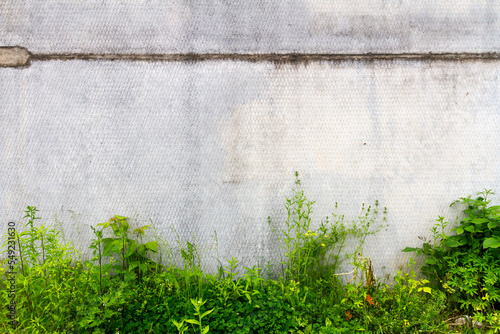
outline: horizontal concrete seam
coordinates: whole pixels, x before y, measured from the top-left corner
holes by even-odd
[[[206,54],[189,53],[185,54],[33,54],[31,60],[122,60],[151,61],[196,61],[219,60],[237,60],[255,62],[261,61],[280,62],[298,62],[321,61],[364,60],[381,60],[404,59],[425,59],[448,60],[489,59],[500,59],[500,53],[456,53],[404,54],[377,54],[373,53],[361,54],[301,54],[297,53],[283,54],[239,54],[235,53],[227,54]]]
[[[154,54],[120,54],[104,53],[100,54],[94,53],[41,53],[37,54],[30,53],[27,49],[19,47],[0,47],[0,67],[16,67],[29,66],[31,61],[55,61],[59,60],[63,61],[80,60],[95,61],[99,60],[110,61],[121,61],[172,62],[193,62],[223,60],[228,60],[252,62],[271,62],[279,64],[295,64],[326,61],[331,61],[335,62],[344,61],[380,61],[403,60],[424,60],[447,61],[478,60],[500,60],[500,52],[472,53],[375,53],[351,54],[318,54],[292,53],[282,54],[278,53],[256,54],[223,53],[219,54],[211,53]]]

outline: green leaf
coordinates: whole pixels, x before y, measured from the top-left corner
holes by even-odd
[[[455,229],[455,230],[457,234],[458,235],[462,234],[464,232],[464,228],[461,226],[460,226]]]
[[[473,233],[471,232],[475,232],[475,228],[474,225],[470,225],[468,226],[467,226],[463,228],[464,230]]]
[[[137,247],[137,243],[136,242],[132,240],[129,245],[128,248],[129,246],[127,253],[126,252],[125,257],[129,257],[131,255],[135,252]]]
[[[207,311],[201,315],[201,319],[202,318],[211,313],[215,310],[214,309],[210,309],[212,310]]]
[[[421,287],[423,288],[419,288],[418,291],[424,291],[426,293],[432,294],[432,289],[429,287]]]
[[[117,234],[118,236],[117,231],[118,233],[118,227],[116,223],[117,222],[114,222],[110,224],[116,236]]]
[[[185,321],[189,323],[199,325],[200,323],[200,322],[194,319],[186,319]]]
[[[492,237],[485,239],[483,243],[483,248],[496,248],[500,247],[500,238],[498,237]]]
[[[145,226],[138,228],[136,228],[133,232],[133,233],[137,233],[143,235],[144,235],[144,231],[150,227],[150,225],[145,225]]]
[[[206,334],[209,330],[209,325],[208,325],[203,329],[202,334]]]
[[[184,324],[184,320],[183,319],[180,323],[172,319],[172,321],[176,327],[180,330],[180,329],[183,325]]]
[[[491,229],[495,228],[498,224],[498,222],[496,221],[490,221],[487,225],[489,229]]]
[[[120,220],[125,220],[129,217],[119,216],[121,215],[115,215],[115,219],[116,218]]]
[[[145,246],[150,250],[155,253],[157,252],[157,245],[158,241],[153,241],[145,243]]]
[[[112,250],[113,246],[114,239],[110,238],[105,238],[107,239],[103,239],[104,244],[103,255],[107,256],[108,255],[109,255]]]
[[[460,244],[457,240],[453,238],[448,238],[450,239],[446,239],[445,242],[446,246],[451,247],[456,247],[460,246]]]
[[[420,249],[421,248],[417,248],[407,247],[401,251],[404,252],[414,252]]]
[[[122,227],[124,227],[125,230],[128,230],[129,226],[128,222],[126,221],[126,217],[122,217],[124,218],[119,220],[121,221],[119,221]],[[120,217],[122,216],[117,216]]]
[[[129,265],[129,270],[132,270],[138,266],[139,266],[140,262],[138,261],[132,261]]]
[[[472,220],[472,223],[476,224],[480,224],[490,221],[486,218],[476,218]]]
[[[113,251],[118,252],[120,252],[122,249],[124,245],[123,244],[122,240],[118,239],[115,239],[113,242]]]

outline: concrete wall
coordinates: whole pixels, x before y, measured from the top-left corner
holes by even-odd
[[[408,257],[399,250],[420,244],[417,235],[429,235],[429,229],[440,214],[454,220],[458,212],[447,207],[453,200],[487,188],[500,189],[500,62],[493,60],[471,61],[350,61],[279,65],[236,61],[178,62],[34,61],[28,68],[0,68],[0,221],[19,220],[26,205],[37,205],[49,223],[55,215],[63,222],[65,234],[83,250],[92,238],[90,227],[116,214],[132,217],[145,224],[151,219],[162,236],[174,241],[170,226],[174,226],[182,239],[191,240],[194,233],[213,256],[213,231],[217,230],[221,260],[235,256],[248,266],[271,258],[275,253],[268,215],[277,223],[285,219],[284,198],[291,196],[295,171],[299,171],[306,195],[316,201],[313,226],[332,213],[335,201],[348,218],[358,216],[361,203],[373,204],[376,199],[388,209],[388,228],[367,243],[365,254],[373,259],[377,274],[392,272]],[[492,1],[406,1],[362,1],[345,3],[312,1],[220,1],[176,2],[166,5],[159,1],[15,1],[0,3],[0,45],[22,45],[34,53],[183,53],[190,52],[279,53],[294,52],[317,53],[487,52],[500,51],[499,3]]]
[[[70,0],[1,0],[0,5],[0,41],[5,45],[20,45],[38,53],[84,52],[89,53],[113,52],[130,53],[183,53],[187,52],[260,53],[312,52],[323,53],[337,52],[354,53],[377,52],[476,52],[499,51],[500,27],[500,3],[495,0],[359,0],[352,1],[336,0],[282,0],[278,1],[260,0],[249,1],[243,0]]]

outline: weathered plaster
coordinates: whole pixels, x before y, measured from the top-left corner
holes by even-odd
[[[36,62],[24,70],[4,68],[0,84],[1,164],[0,185],[0,220],[21,219],[25,205],[37,205],[49,223],[56,212],[68,236],[84,251],[91,238],[90,224],[97,224],[115,214],[135,217],[145,224],[151,219],[161,235],[171,241],[175,239],[170,227],[174,225],[182,239],[189,240],[196,234],[200,243],[209,248],[206,263],[214,263],[213,231],[217,230],[221,260],[235,256],[245,265],[253,265],[258,257],[262,262],[276,255],[267,216],[277,223],[284,220],[284,198],[291,195],[295,171],[299,171],[306,194],[316,202],[313,226],[332,213],[335,201],[348,218],[357,216],[361,203],[373,204],[376,199],[388,209],[389,228],[367,243],[365,255],[373,259],[377,274],[394,271],[405,259],[402,248],[419,244],[418,235],[426,235],[437,217],[442,214],[453,220],[458,212],[447,207],[452,201],[485,188],[499,189],[500,161],[499,62],[394,61],[330,62],[276,66],[272,63],[220,62],[181,63],[54,61]]]
[[[243,0],[225,1],[202,0],[198,1],[129,0],[115,1],[87,0],[83,1],[3,0],[0,4],[0,45],[21,45],[36,53],[210,53],[404,53],[477,52],[500,51],[500,23],[498,19],[500,4],[497,0],[474,1],[470,0],[427,0],[419,1],[407,0],[319,1],[315,0],[247,1]]]

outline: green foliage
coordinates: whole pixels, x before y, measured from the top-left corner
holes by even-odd
[[[327,216],[326,221],[322,222],[316,231],[311,225],[311,219],[312,207],[315,202],[307,200],[304,192],[300,187],[300,180],[296,172],[296,188],[291,199],[287,198],[285,205],[287,216],[284,229],[280,231],[283,236],[281,244],[285,251],[284,260],[281,255],[282,274],[285,279],[300,282],[310,285],[321,279],[326,279],[334,275],[345,260],[350,258],[354,265],[357,260],[358,254],[362,253],[363,246],[367,236],[375,234],[385,226],[386,216],[385,207],[382,222],[378,223],[378,200],[375,204],[375,208],[365,208],[363,204],[360,216],[350,223],[346,223],[343,215],[337,214],[337,203],[335,203],[335,210],[331,222]],[[345,248],[347,241],[357,246],[353,251],[346,253]],[[272,230],[276,232],[277,227]]]
[[[456,233],[449,235],[445,233],[445,228],[449,223],[444,221],[444,217],[439,217],[438,222],[432,229],[433,238],[432,242],[424,239],[423,248],[404,248],[406,252],[416,251],[418,255],[423,254],[427,257],[421,271],[432,280],[434,286],[441,289],[447,293],[449,304],[458,305],[462,312],[472,313],[477,321],[488,321],[492,327],[499,325],[496,309],[497,311],[500,307],[500,206],[488,206],[491,201],[486,198],[493,193],[490,189],[479,193],[476,199],[469,197],[458,200],[450,205],[463,204],[465,216],[451,231]]]
[[[104,228],[100,230],[91,227],[96,237],[92,242],[90,246],[94,254],[93,260],[84,262],[87,268],[88,279],[85,286],[88,292],[87,297],[77,308],[77,314],[80,319],[78,323],[80,329],[84,330],[102,327],[125,311],[127,307],[127,302],[132,295],[131,290],[136,279],[142,281],[145,275],[149,274],[157,264],[147,258],[148,251],[157,253],[157,241],[141,243],[145,231],[149,225],[138,228],[133,231],[140,239],[139,241],[131,239],[128,234],[129,226],[126,217],[116,215],[107,222],[96,225]],[[114,237],[103,238],[103,231],[108,228],[112,229]],[[116,264],[113,255],[118,255],[120,261]],[[103,261],[103,257],[110,257],[109,262]],[[93,263],[98,260],[97,266]]]
[[[340,301],[336,303],[332,302],[328,295],[321,293],[317,296],[312,297],[309,304],[305,302],[299,321],[302,325],[295,333],[351,333],[359,331],[374,333],[414,333],[418,332],[441,333],[448,333],[448,327],[442,320],[441,312],[444,308],[444,295],[441,291],[436,292],[428,287],[425,280],[420,281],[416,279],[416,275],[410,262],[410,274],[400,270],[395,278],[395,284],[378,284],[374,286],[368,286],[363,282],[348,284],[339,289]],[[315,303],[320,305],[318,309],[314,307]]]
[[[12,329],[7,322],[9,300],[6,281],[0,278],[0,331],[7,333],[182,333],[187,334],[202,333],[269,333],[322,334],[364,332],[373,333],[446,333],[450,331],[446,317],[451,311],[446,305],[451,302],[475,312],[474,319],[488,324],[491,334],[500,330],[498,307],[498,277],[500,270],[494,241],[497,227],[492,222],[496,217],[495,207],[485,207],[486,199],[466,202],[473,218],[464,221],[464,230],[456,238],[445,234],[446,223],[442,217],[433,230],[433,243],[426,242],[422,249],[412,249],[428,256],[424,271],[430,276],[429,280],[417,279],[412,262],[399,270],[392,283],[383,283],[375,277],[371,260],[363,255],[363,246],[367,237],[376,233],[385,223],[385,216],[379,224],[377,206],[364,208],[358,218],[350,222],[337,213],[319,225],[313,223],[311,217],[313,202],[306,199],[297,175],[294,197],[286,200],[287,219],[279,237],[284,250],[278,279],[271,279],[269,262],[266,266],[242,267],[236,258],[220,261],[217,273],[204,273],[201,264],[201,249],[197,243],[178,241],[180,266],[160,264],[150,257],[170,248],[155,241],[143,242],[150,225],[132,230],[126,217],[117,216],[92,228],[95,237],[89,245],[94,257],[84,262],[71,244],[60,242],[60,232],[44,224],[37,225],[36,207],[27,207],[25,230],[15,235],[16,249],[15,265],[19,325]],[[347,259],[354,269],[348,273],[337,272]],[[5,268],[0,268],[0,277],[6,278]],[[1,262],[8,266],[12,258],[8,257]],[[480,330],[469,328],[470,333]]]
[[[141,279],[142,275],[155,267],[155,263],[147,258],[147,253],[150,251],[156,254],[158,246],[158,241],[153,241],[144,243],[140,243],[136,240],[129,238],[128,233],[129,225],[126,217],[116,215],[107,222],[96,225],[103,226],[103,230],[111,228],[115,236],[107,238],[102,238],[102,234],[94,229],[94,232],[98,238],[98,245],[100,253],[100,243],[103,243],[102,252],[102,256],[111,256],[116,253],[121,259],[120,264],[112,267],[117,274],[121,274],[124,281],[133,279],[137,274]],[[142,241],[145,231],[151,225],[148,225],[138,228],[133,231]]]
[[[459,203],[468,206],[463,212],[467,215],[455,229],[456,235],[446,238],[446,245],[452,248],[471,250],[479,254],[483,254],[488,251],[495,256],[500,257],[500,206],[487,206],[492,201],[487,199],[488,195],[495,194],[490,190],[486,190],[477,194],[485,197],[480,196],[475,199],[471,199],[471,196],[455,201],[452,205]]]
[[[272,280],[262,282],[259,289],[259,293],[253,296],[251,304],[247,297],[242,296],[233,300],[231,304],[224,306],[222,302],[214,298],[209,301],[211,307],[215,309],[213,313],[207,318],[210,322],[210,333],[286,333],[295,323],[294,316],[297,312],[283,293],[283,291],[278,283]]]
[[[381,311],[373,320],[379,328],[383,326],[390,332],[407,333],[412,333],[422,331],[432,333],[448,333],[448,327],[440,321],[441,315],[445,307],[445,294],[438,290],[435,290],[428,286],[429,280],[417,280],[415,271],[413,269],[414,263],[411,258],[407,267],[410,272],[408,273],[401,269],[394,278],[395,284],[387,285],[377,291],[376,297],[380,302]],[[387,299],[387,293],[391,297]]]
[[[28,206],[25,212],[29,222],[24,223],[26,230],[20,233],[15,233],[17,259],[9,254],[14,265],[16,284],[16,290],[15,299],[17,307],[18,327],[31,332],[49,332],[61,325],[60,329],[69,330],[75,327],[75,314],[69,306],[81,293],[76,283],[78,270],[81,270],[81,265],[75,263],[72,258],[78,255],[77,251],[68,243],[61,243],[59,239],[59,231],[44,224],[35,227],[35,221],[41,218],[35,216],[38,211],[36,207]],[[2,300],[4,304],[10,301],[2,290]],[[4,325],[1,318],[0,328],[7,329],[8,325]]]
[[[202,314],[201,308],[206,302],[201,299],[197,300],[193,299],[190,300],[195,310],[194,315],[199,317],[197,318],[199,319],[186,319],[185,321],[191,324],[200,326],[199,327],[199,333],[202,334],[206,334],[209,330],[209,325],[208,325],[204,327],[202,324],[202,319],[208,315],[213,312],[214,309],[211,309],[203,313]]]

